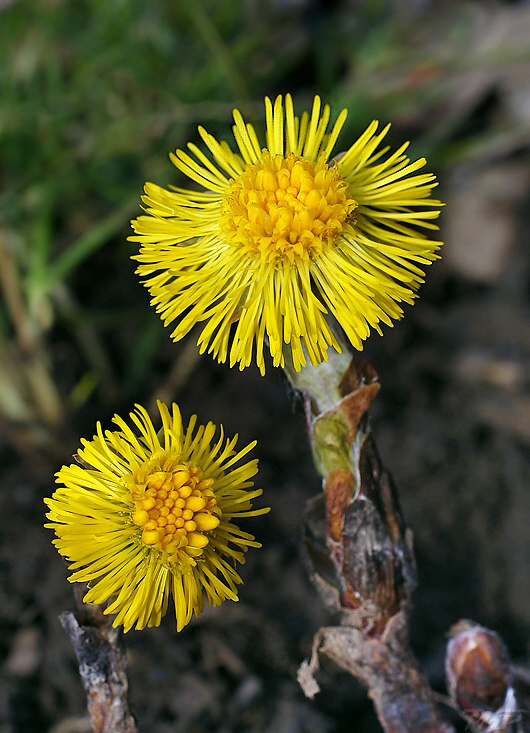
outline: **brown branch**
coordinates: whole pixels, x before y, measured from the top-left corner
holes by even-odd
[[[89,606],[82,603],[79,587],[75,588],[78,613],[64,612],[59,618],[73,645],[78,661],[80,674],[87,696],[87,705],[93,733],[137,733],[134,719],[130,713],[127,698],[128,682],[126,672],[126,658],[120,630],[113,628],[108,616],[104,616],[101,606]]]
[[[367,686],[383,729],[389,733],[450,733],[454,729],[442,718],[427,680],[420,670],[409,645],[407,623],[411,607],[411,594],[416,582],[411,532],[405,525],[392,479],[383,466],[367,424],[366,413],[379,388],[376,373],[367,362],[354,358],[348,365],[342,355],[314,369],[306,367],[300,377],[288,369],[293,386],[304,391],[307,420],[316,464],[324,479],[324,493],[308,502],[305,521],[304,549],[311,578],[337,626],[320,629],[315,639],[311,662],[302,664],[298,678],[307,695],[312,696],[319,690],[313,674],[318,667],[318,654],[323,653]]]

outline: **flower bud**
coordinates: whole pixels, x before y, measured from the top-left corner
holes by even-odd
[[[509,655],[501,638],[494,632],[468,621],[461,621],[450,630],[451,639],[448,644],[446,656],[446,672],[448,688],[451,697],[465,716],[476,723],[478,728],[489,733],[501,733],[509,730],[516,706]]]

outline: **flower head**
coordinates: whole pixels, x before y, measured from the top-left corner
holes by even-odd
[[[262,148],[253,127],[235,109],[233,130],[238,152],[198,127],[209,154],[188,143],[189,153],[179,150],[169,156],[177,168],[205,190],[198,192],[177,188],[168,191],[148,182],[145,187],[145,214],[132,222],[136,235],[129,239],[141,243],[138,269],[165,324],[174,323],[173,340],[181,339],[197,322],[206,322],[198,340],[201,353],[207,350],[219,360],[246,367],[254,358],[264,373],[263,346],[267,338],[274,365],[283,365],[287,350],[297,371],[306,363],[306,354],[314,366],[326,359],[328,346],[341,351],[326,317],[329,312],[336,318],[354,347],[360,350],[372,327],[381,333],[380,322],[390,325],[403,314],[399,302],[411,303],[424,274],[420,266],[431,264],[441,243],[428,240],[420,229],[435,229],[441,203],[429,197],[436,181],[431,173],[416,174],[426,160],[411,162],[405,153],[408,143],[393,152],[379,147],[390,126],[379,131],[374,121],[344,154],[333,160],[331,156],[348,111],[342,110],[329,133],[330,108],[315,97],[311,115],[294,116],[292,98],[287,94],[284,105],[280,96],[273,104],[266,98],[266,148]],[[236,321],[232,341],[229,332]]]
[[[158,435],[145,409],[139,406],[129,416],[138,430],[138,435],[117,415],[113,420],[120,430],[103,432],[98,422],[96,435],[91,441],[83,440],[78,455],[79,465],[64,466],[57,474],[57,482],[61,485],[46,502],[50,509],[47,526],[55,531],[57,538],[53,541],[59,552],[71,562],[70,569],[75,570],[68,580],[90,583],[84,602],[96,604],[111,600],[104,613],[117,613],[114,625],[122,624],[127,632],[135,623],[137,629],[158,625],[168,606],[169,596],[173,595],[178,631],[188,623],[193,613],[199,617],[204,607],[203,589],[210,604],[216,607],[226,599],[237,600],[236,585],[243,582],[232,565],[244,562],[244,553],[248,547],[259,547],[253,536],[239,529],[231,520],[266,513],[268,509],[252,510],[251,500],[260,495],[262,490],[248,490],[257,471],[256,459],[234,468],[256,443],[235,452],[237,436],[225,442],[222,426],[219,439],[211,445],[217,428],[211,423],[197,428],[195,415],[184,430],[178,407],[173,403],[171,412],[162,402],[158,404],[163,426]]]

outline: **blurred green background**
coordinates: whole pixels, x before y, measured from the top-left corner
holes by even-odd
[[[162,335],[145,297],[130,278],[133,246],[126,243],[129,219],[137,214],[143,182],[179,183],[179,175],[168,161],[167,152],[197,138],[198,123],[231,141],[231,109],[237,105],[260,129],[263,116],[262,96],[291,91],[302,110],[318,91],[337,114],[344,105],[351,110],[342,140],[352,139],[372,118],[394,121],[393,139],[412,138],[412,155],[428,154],[431,167],[446,166],[475,153],[477,148],[498,144],[506,126],[494,129],[471,114],[483,101],[472,84],[467,100],[464,78],[458,104],[450,101],[455,95],[456,76],[488,75],[494,70],[528,58],[528,44],[507,42],[483,48],[477,40],[477,8],[463,3],[445,3],[442,11],[435,3],[366,1],[321,3],[304,0],[157,0],[148,3],[135,0],[45,0],[5,2],[0,5],[0,223],[0,250],[4,303],[0,312],[0,414],[17,421],[57,423],[87,400],[128,400],[137,393],[151,366]],[[57,371],[48,349],[58,334],[69,339],[69,375]],[[134,344],[122,342],[132,318],[135,322]]]

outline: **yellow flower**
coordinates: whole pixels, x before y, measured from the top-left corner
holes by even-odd
[[[266,513],[268,509],[252,510],[251,500],[260,495],[262,490],[248,490],[257,471],[256,459],[234,468],[256,443],[235,452],[237,436],[225,442],[222,426],[219,439],[211,445],[217,428],[212,423],[196,428],[196,415],[184,430],[178,406],[173,403],[171,413],[163,403],[158,403],[163,426],[158,435],[145,409],[137,405],[129,417],[139,432],[138,436],[118,415],[112,419],[120,430],[103,432],[98,422],[96,435],[91,441],[83,440],[78,455],[79,465],[64,466],[57,474],[57,482],[61,485],[46,502],[50,509],[47,526],[55,531],[58,538],[53,541],[59,552],[71,562],[71,582],[89,582],[89,589],[84,599],[86,603],[99,604],[111,599],[105,613],[116,613],[114,627],[122,623],[126,632],[135,624],[137,629],[159,625],[172,594],[179,631],[189,622],[193,613],[199,618],[204,606],[203,589],[211,606],[218,606],[227,598],[237,601],[236,585],[243,582],[232,565],[244,562],[244,553],[248,547],[259,547],[253,536],[239,529],[231,520]]]
[[[438,229],[431,221],[439,216],[440,201],[429,198],[436,179],[429,173],[416,175],[426,160],[410,161],[405,154],[407,143],[391,154],[388,148],[378,149],[390,126],[379,131],[375,120],[344,154],[331,161],[330,157],[348,112],[343,110],[328,134],[330,108],[315,97],[311,115],[294,116],[292,98],[287,94],[284,105],[280,96],[273,104],[266,98],[266,148],[261,148],[255,130],[235,109],[233,129],[238,155],[199,126],[199,132],[209,152],[209,157],[196,146],[188,143],[189,154],[181,150],[169,156],[177,168],[206,191],[198,192],[177,188],[168,191],[152,183],[145,184],[145,214],[131,223],[137,235],[129,239],[141,243],[138,269],[165,324],[176,322],[171,338],[180,339],[198,322],[206,322],[198,340],[201,353],[208,349],[219,361],[248,366],[253,358],[254,342],[256,363],[264,374],[263,345],[267,339],[274,365],[283,367],[286,346],[297,371],[306,363],[306,354],[314,366],[327,358],[328,345],[341,350],[324,314],[332,313],[355,348],[360,350],[372,327],[380,333],[380,321],[389,325],[403,314],[399,302],[412,303],[424,273],[421,268],[436,259],[440,242],[429,241],[420,229]],[[238,322],[229,347],[230,327]]]

